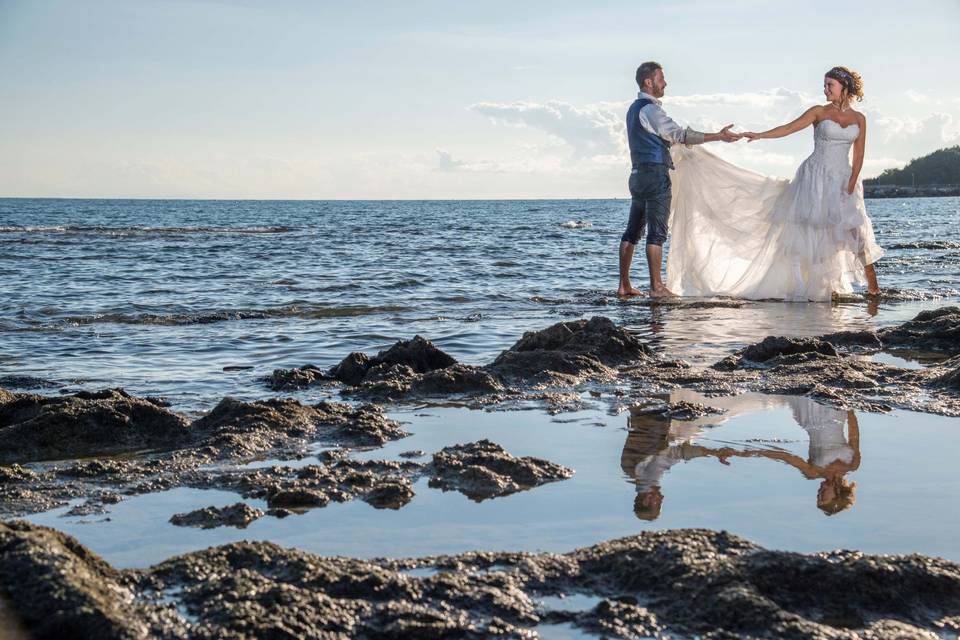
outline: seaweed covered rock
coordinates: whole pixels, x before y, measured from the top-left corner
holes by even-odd
[[[94,392],[81,392],[67,396],[15,395],[0,405],[0,463],[80,457],[87,455],[118,453],[154,448],[168,448],[184,443],[190,436],[187,420],[149,400],[131,396],[121,389],[106,389]]]

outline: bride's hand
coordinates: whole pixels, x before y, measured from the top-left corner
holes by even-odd
[[[739,134],[741,138],[747,138],[749,142],[756,140],[761,139],[760,134],[753,132],[742,132]]]
[[[854,192],[856,188],[856,182],[854,181],[849,181],[846,190],[847,195],[852,195]]]

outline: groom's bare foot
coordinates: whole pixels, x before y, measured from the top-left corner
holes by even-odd
[[[868,289],[866,292],[866,296],[871,297],[879,297],[881,294],[881,289],[877,288],[875,289]]]
[[[641,296],[645,294],[643,292],[631,286],[626,287],[622,286],[618,288],[617,293],[618,297],[628,297]]]
[[[652,287],[649,294],[651,298],[659,298],[676,297],[676,294],[675,294],[663,285],[657,285],[659,286]]]

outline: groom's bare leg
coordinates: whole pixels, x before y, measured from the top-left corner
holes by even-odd
[[[641,291],[633,287],[630,281],[630,270],[635,249],[635,244],[627,241],[621,241],[619,249],[619,279],[618,296],[633,296],[642,295]]]
[[[664,286],[661,277],[662,255],[662,245],[646,244],[646,254],[650,276],[650,297],[669,297],[676,295]]]

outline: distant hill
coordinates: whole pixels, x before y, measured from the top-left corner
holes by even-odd
[[[901,169],[888,169],[874,179],[864,180],[864,186],[872,186],[891,185],[909,187],[920,187],[933,185],[954,186],[960,186],[960,145],[938,150],[920,158],[914,159]]]

